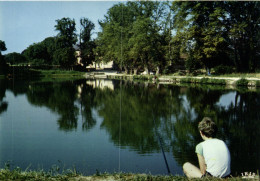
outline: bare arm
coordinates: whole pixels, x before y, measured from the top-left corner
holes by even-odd
[[[204,174],[206,173],[206,167],[207,169],[205,161],[203,156],[199,154],[197,154],[200,168],[201,173]]]

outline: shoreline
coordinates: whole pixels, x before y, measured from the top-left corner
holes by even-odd
[[[40,180],[48,181],[46,180],[57,181],[65,181],[63,180],[72,181],[186,181],[190,180],[186,176],[172,175],[155,175],[148,174],[126,173],[98,173],[93,175],[85,176],[78,173],[75,170],[70,172],[64,172],[60,174],[55,173],[51,172],[37,171],[22,171],[18,168],[12,170],[6,169],[0,169],[0,180],[37,180],[42,181]],[[255,180],[259,180],[259,174],[255,175],[249,175],[245,177],[238,176],[229,178],[225,178],[224,180],[233,181],[241,181],[246,179]],[[224,178],[207,177],[199,178],[191,179],[195,181],[198,180],[205,180],[220,181]]]
[[[260,87],[260,77],[237,77],[215,76],[185,76],[163,75],[159,75],[161,76],[153,75],[137,75],[119,74],[115,72],[107,72],[103,71],[101,72],[91,72],[84,74],[85,79],[86,78],[108,79],[124,80],[137,81],[135,80],[145,81],[162,84],[176,84],[178,85],[184,83],[203,85],[220,85],[225,86],[229,88],[246,87],[253,89],[251,88],[256,88]]]
[[[6,169],[1,169],[0,172],[0,180],[37,180],[42,181],[40,180],[49,181],[47,180],[54,181],[65,181],[63,180],[72,181],[183,181],[194,180],[194,181],[198,180],[203,180],[220,181],[224,178],[209,177],[190,179],[185,176],[174,175],[154,175],[146,174],[124,173],[112,173],[96,174],[88,176],[85,176],[75,172],[67,173],[56,174],[40,171],[22,171],[17,169],[10,171],[12,170]],[[259,175],[249,175],[244,177],[238,176],[229,178],[225,178],[224,180],[233,181],[242,181],[246,179],[255,180],[259,180]]]

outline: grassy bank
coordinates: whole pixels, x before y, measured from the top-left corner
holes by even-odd
[[[86,73],[77,71],[60,70],[36,70],[32,69],[32,71],[33,71],[37,74],[44,77],[69,77],[82,76]]]
[[[20,181],[24,180],[35,181],[35,180],[42,181],[61,181],[65,180],[70,181],[105,181],[107,180],[112,181],[110,180],[121,181],[183,181],[190,180],[185,177],[183,176],[156,176],[144,174],[121,173],[107,174],[109,173],[100,174],[98,173],[94,175],[90,176],[83,176],[79,174],[74,171],[69,171],[65,172],[62,174],[56,174],[52,172],[36,171],[22,171],[18,168],[13,170],[5,169],[0,170],[0,180],[15,180]],[[209,178],[197,179],[191,179],[195,181],[198,180],[207,180],[218,181],[222,180],[235,181],[245,180],[244,178],[238,177],[229,178],[227,179],[211,178],[207,177]],[[255,176],[254,178],[249,180],[258,180],[260,176]]]
[[[15,66],[17,67],[10,67],[8,71],[7,75],[0,75],[0,78],[2,78],[6,77],[10,79],[26,79],[53,78],[65,78],[82,77],[86,73],[78,71],[61,70],[55,69],[57,70],[49,70],[33,69],[29,67],[21,67]]]

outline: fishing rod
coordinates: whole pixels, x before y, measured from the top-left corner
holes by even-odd
[[[163,156],[166,167],[169,175],[171,174],[169,166],[167,160],[167,158],[166,158],[163,146],[160,135],[157,130],[155,123],[155,119],[153,114],[153,119],[155,130],[156,135],[158,140],[159,141]]]

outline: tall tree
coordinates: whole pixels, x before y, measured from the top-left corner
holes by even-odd
[[[3,54],[2,56],[2,51],[6,51],[7,49],[4,41],[0,40],[0,74],[2,74],[6,72],[6,67],[7,67]]]
[[[58,23],[55,26],[55,30],[59,32],[57,36],[56,43],[56,50],[53,57],[54,58],[54,62],[56,62],[65,68],[69,68],[75,64],[76,60],[75,54],[75,50],[73,47],[77,41],[76,28],[76,24],[74,19],[72,20],[69,18],[63,18],[55,21]]]
[[[152,69],[159,68],[163,62],[163,54],[162,46],[164,41],[162,41],[162,20],[165,14],[164,12],[165,4],[158,2],[141,2],[130,2],[118,4],[109,9],[108,13],[105,17],[105,20],[101,21],[100,23],[102,30],[98,37],[98,46],[105,47],[98,49],[104,60],[112,59],[122,68],[124,67],[125,71],[132,70],[136,73],[138,69]]]
[[[72,20],[69,18],[64,18],[56,20],[57,24],[55,26],[55,30],[59,32],[57,36],[58,38],[58,45],[60,48],[71,47],[77,42],[77,36],[75,32],[76,32],[76,24],[74,19]]]
[[[95,42],[91,39],[92,31],[93,31],[95,27],[94,23],[93,23],[87,18],[81,18],[80,21],[81,28],[80,31],[80,46],[82,62],[84,66],[85,66],[93,62],[95,58],[93,49],[95,48]]]
[[[237,71],[254,71],[257,66],[257,62],[259,61],[259,24],[260,6],[259,2],[173,2],[172,7],[175,13],[174,16],[174,27],[177,35],[184,32],[187,36],[184,47],[188,52],[188,69],[195,65],[200,65],[206,68],[210,68],[219,65],[223,65],[236,66]]]
[[[131,8],[127,8],[129,7],[123,3],[115,5],[109,9],[107,14],[104,20],[99,22],[100,25],[103,31],[98,34],[97,42],[97,46],[100,46],[95,51],[97,52],[99,57],[102,57],[102,61],[107,62],[113,60],[118,66],[122,70],[123,66],[127,72],[129,65],[129,56],[128,54],[129,50],[128,39],[129,41],[130,31],[131,27],[134,20],[134,16]]]
[[[173,2],[173,10],[175,11],[174,20],[174,27],[177,32],[176,35],[182,34],[184,31],[186,35],[186,41],[184,49],[188,50],[188,67],[191,71],[193,65],[193,68],[199,68],[195,65],[201,65],[207,69],[209,69],[217,65],[222,64],[221,59],[225,58],[225,61],[227,61],[228,46],[227,41],[227,36],[226,31],[223,20],[224,20],[226,15],[221,2]]]
[[[227,26],[229,34],[229,39],[230,47],[232,48],[233,52],[232,56],[236,67],[238,71],[243,71],[241,72],[250,71],[255,71],[256,68],[260,66],[259,64],[260,58],[259,54],[260,50],[260,40],[259,42],[260,36],[260,3],[255,1],[249,1],[245,2],[225,2],[225,6],[227,15]]]

